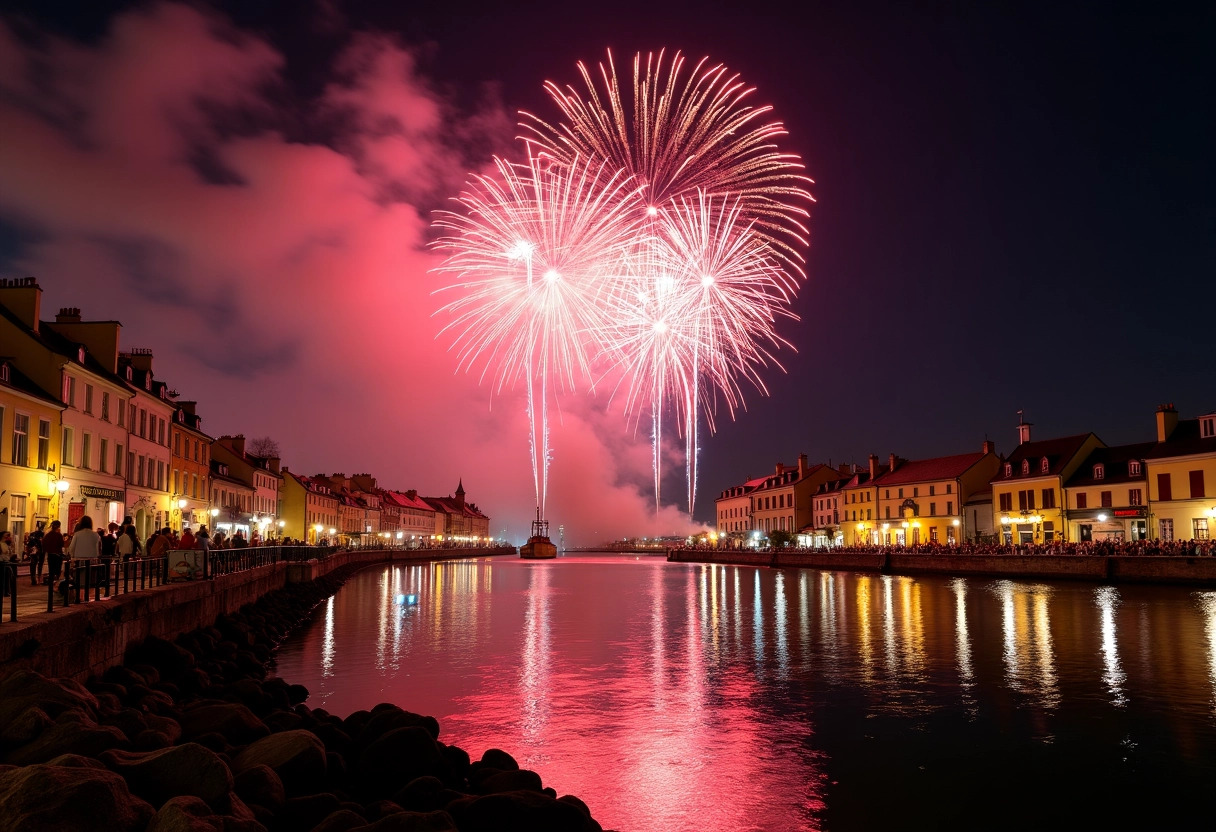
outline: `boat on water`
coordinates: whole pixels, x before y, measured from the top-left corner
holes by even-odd
[[[557,547],[550,539],[548,535],[548,521],[540,518],[538,508],[537,517],[532,524],[532,534],[526,543],[520,547],[520,559],[552,559],[557,557]]]

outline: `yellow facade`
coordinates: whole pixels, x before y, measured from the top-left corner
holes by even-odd
[[[907,545],[930,544],[953,545],[972,538],[972,530],[966,528],[963,504],[976,492],[986,489],[989,481],[997,471],[1000,461],[990,447],[986,445],[982,452],[925,460],[897,461],[893,469],[875,481],[877,505],[876,513],[878,542],[883,545]]]
[[[13,531],[14,545],[21,551],[27,534],[35,529],[38,522],[47,523],[58,516],[61,493],[56,487],[60,467],[61,405],[35,387],[7,362],[0,362],[0,493],[0,531]]]
[[[1067,507],[1065,484],[1095,449],[1104,445],[1093,433],[1020,444],[1000,466],[992,482],[994,526],[1000,530],[1001,540],[1007,544],[1041,543],[1069,539],[1066,511]]]
[[[870,471],[858,472],[840,491],[840,514],[845,546],[859,546],[874,545],[878,543],[880,521],[876,521],[877,489],[872,485]]]
[[[1149,533],[1154,540],[1209,540],[1216,531],[1216,413],[1205,414],[1196,419],[1179,421],[1172,405],[1162,405],[1157,414],[1157,448],[1146,458],[1148,495],[1150,504]]]

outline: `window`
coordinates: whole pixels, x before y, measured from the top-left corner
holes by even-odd
[[[172,476],[173,492],[175,494],[181,493],[179,489],[181,482],[180,471],[174,467]]]
[[[13,465],[22,466],[28,466],[28,442],[29,418],[27,414],[16,413],[13,420],[12,453],[11,461]],[[22,541],[17,541],[16,545],[20,546]]]
[[[1093,466],[1093,479],[1098,480],[1104,479],[1104,465],[1099,463]]]
[[[158,419],[158,445],[167,446],[167,436],[166,438],[167,422],[165,419]]]
[[[1158,473],[1157,478],[1158,500],[1167,501],[1172,500],[1172,490],[1171,475],[1168,473]]]
[[[199,497],[198,477],[197,473],[191,474],[192,480],[192,496]]]
[[[119,402],[117,407],[118,419],[117,425],[124,428],[126,424],[125,414],[127,409],[124,403]]]
[[[40,419],[38,430],[37,467],[41,469],[48,469],[49,465],[49,449],[51,425],[50,421]]]
[[[1030,469],[1030,465],[1029,460],[1023,459],[1021,466],[1021,472],[1023,476],[1029,474]]]
[[[116,444],[114,458],[114,474],[119,477],[123,476],[124,467],[123,463],[126,458],[124,455],[124,446],[121,444]]]
[[[1138,460],[1131,460],[1128,464],[1130,476],[1141,476],[1141,462]]]
[[[1019,507],[1025,510],[1035,510],[1035,492],[1032,490],[1027,490],[1025,491],[1019,492]]]
[[[101,397],[101,409],[100,418],[105,421],[109,421],[109,408],[110,396],[108,392],[103,391]]]
[[[99,460],[98,468],[101,473],[108,473],[109,459],[109,440],[103,436],[100,440]]]
[[[139,417],[139,428],[138,432],[139,436],[146,438],[148,437],[147,428],[147,411],[143,409],[139,409],[138,413]]]
[[[1008,512],[1012,510],[1012,492],[1008,492],[999,494],[999,510],[1003,512]]]
[[[75,378],[65,373],[63,385],[63,402],[69,406],[75,406],[76,386],[76,382]]]
[[[886,489],[885,492],[885,498],[889,499],[890,497],[890,489]]]
[[[902,499],[904,496],[904,489],[900,488],[899,490],[898,488],[898,498]]]
[[[80,464],[81,468],[88,469],[91,467],[91,445],[92,435],[88,432],[82,432],[82,446]]]
[[[1076,494],[1076,507],[1079,509],[1083,509],[1087,508],[1087,494],[1083,492]]]
[[[930,527],[930,540],[933,544],[938,542],[938,530],[936,526]]]
[[[952,501],[946,501],[946,515],[949,516],[953,514]]]
[[[866,512],[866,519],[868,520],[872,520],[872,509],[867,509]]]
[[[1112,507],[1112,491],[1102,491],[1100,494],[1101,507]]]
[[[914,487],[913,490],[913,496],[914,498],[919,496],[919,491],[918,487]]]
[[[15,547],[21,548],[24,543],[24,532],[27,509],[27,495],[13,493],[10,508],[8,530],[12,533]]]
[[[142,455],[138,455],[136,462],[136,466],[134,472],[135,480],[135,484],[142,486],[144,484],[145,468],[145,457]]]
[[[1174,539],[1173,526],[1173,519],[1159,519],[1159,536],[1162,541],[1171,541]]]
[[[173,451],[174,455],[179,456],[181,455],[181,433],[175,433],[173,437]]]
[[[951,482],[946,484],[946,489],[945,493],[947,494],[951,494],[952,492],[952,486]]]
[[[1044,456],[1040,461],[1040,471],[1043,475],[1049,473],[1050,469],[1050,464],[1048,458]]]
[[[1130,489],[1129,492],[1128,504],[1132,506],[1143,506],[1143,494],[1141,489]]]
[[[1042,489],[1042,508],[1047,509],[1054,508],[1056,507],[1055,494],[1054,489]]]
[[[930,502],[929,507],[929,515],[934,517],[937,513],[936,506],[936,502]]]
[[[891,515],[891,510],[889,506],[888,506],[886,507],[885,508],[885,519],[890,519]]]
[[[1191,499],[1200,499],[1206,496],[1205,491],[1204,474],[1203,470],[1193,470],[1189,472],[1190,492]]]
[[[1209,540],[1209,535],[1208,520],[1205,518],[1195,518],[1193,521],[1193,539],[1200,540]]]
[[[72,427],[65,426],[63,429],[63,437],[61,455],[62,461],[62,465],[67,466],[73,465],[74,437],[74,432]]]
[[[1004,463],[1004,477],[1009,479],[1012,475],[1012,467],[1011,463]]]
[[[1216,415],[1203,417],[1200,421],[1201,427],[1201,438],[1207,438],[1216,437]]]

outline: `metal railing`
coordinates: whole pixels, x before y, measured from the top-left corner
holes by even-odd
[[[342,547],[294,546],[259,546],[216,550],[170,550],[160,558],[105,558],[64,560],[58,579],[51,580],[48,568],[46,584],[30,584],[26,598],[45,591],[47,613],[59,608],[157,587],[177,581],[204,580],[283,562],[301,562],[313,559],[325,559]],[[26,564],[3,562],[0,566],[0,588],[5,603],[0,608],[0,622],[6,606],[10,623],[18,621],[18,586],[30,579],[28,569],[21,573]]]

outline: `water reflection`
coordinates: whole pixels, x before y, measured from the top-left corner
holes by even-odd
[[[279,654],[278,673],[311,689],[310,703],[342,715],[386,700],[439,719],[446,739],[477,756],[488,747],[504,747],[556,789],[585,799],[606,829],[683,830],[906,828],[975,828],[950,821],[944,805],[982,799],[987,788],[1050,790],[1085,772],[1112,784],[1131,776],[1142,794],[1156,778],[1178,784],[1171,807],[1216,803],[1200,784],[1216,779],[1216,593],[1146,587],[1128,588],[692,565],[608,557],[564,558],[545,563],[482,559],[359,572]],[[1046,740],[1058,747],[1054,757],[1033,756]],[[882,782],[885,799],[875,800],[874,782]]]

